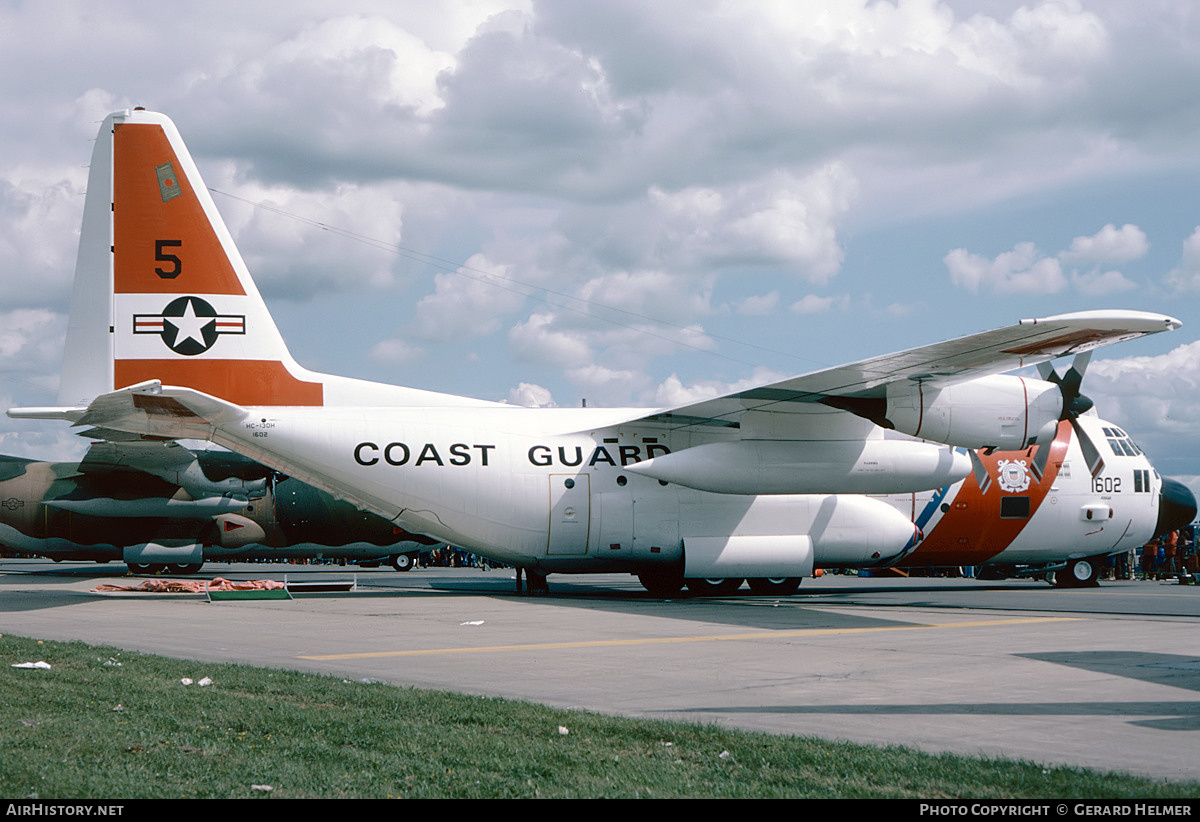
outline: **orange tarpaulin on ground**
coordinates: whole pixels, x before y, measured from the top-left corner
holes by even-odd
[[[218,577],[210,581],[193,580],[148,579],[136,586],[127,586],[102,584],[90,590],[94,592],[145,592],[168,593],[204,593],[208,591],[233,591],[276,590],[286,588],[285,584],[274,580],[253,580],[236,582]]]

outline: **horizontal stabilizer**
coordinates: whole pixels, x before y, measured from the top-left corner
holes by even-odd
[[[29,419],[67,419],[75,424],[166,438],[186,438],[207,439],[216,426],[237,422],[247,415],[247,409],[190,389],[164,386],[152,380],[100,396],[93,400],[86,409],[55,408],[37,408],[9,409],[10,417]]]

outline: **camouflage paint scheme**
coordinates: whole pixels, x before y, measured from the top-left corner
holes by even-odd
[[[5,551],[36,554],[57,560],[127,561],[136,570],[191,570],[206,560],[318,558],[395,561],[398,555],[411,555],[438,543],[398,529],[390,522],[292,478],[288,478],[236,454],[216,451],[191,451],[173,442],[96,443],[80,463],[53,463],[0,455],[0,545]],[[401,557],[398,566],[406,570],[411,564]]]

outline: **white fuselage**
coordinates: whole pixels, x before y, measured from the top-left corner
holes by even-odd
[[[1154,528],[1157,500],[1153,474],[1143,456],[1110,458],[1098,484],[1089,477],[1066,425],[1057,447],[1067,452],[1042,481],[1021,488],[1020,468],[991,471],[995,479],[985,495],[971,477],[934,491],[891,495],[825,494],[744,495],[706,492],[630,472],[635,463],[710,442],[738,442],[736,431],[711,425],[701,430],[654,425],[610,424],[629,415],[621,409],[438,408],[254,408],[244,421],[218,429],[214,439],[301,479],[332,491],[395,521],[398,526],[507,562],[557,572],[634,571],[679,564],[687,543],[717,538],[746,539],[736,550],[751,553],[752,538],[778,538],[782,545],[805,539],[816,567],[870,567],[897,564],[961,564],[988,561],[1029,562],[1113,552],[1146,541]],[[715,576],[714,569],[695,565],[689,553],[688,575]],[[1133,471],[1145,471],[1145,490],[1133,494]],[[790,575],[796,568],[782,568],[771,576]],[[926,539],[914,540],[914,521]],[[1094,506],[1094,520],[1086,519],[1086,506]],[[998,464],[1004,451],[989,458]]]

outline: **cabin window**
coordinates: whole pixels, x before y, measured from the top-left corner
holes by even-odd
[[[1024,519],[1030,517],[1030,497],[1026,496],[1009,496],[1001,499],[1000,518],[1013,519],[1019,518]]]

